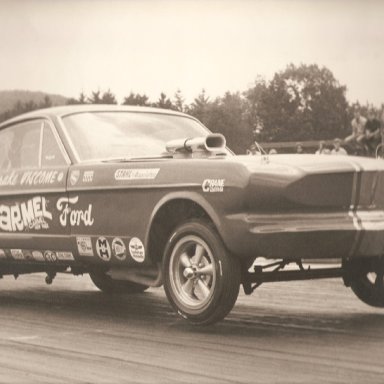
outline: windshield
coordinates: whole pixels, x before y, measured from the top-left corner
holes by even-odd
[[[209,132],[203,125],[188,117],[156,113],[118,112],[85,112],[62,117],[66,132],[72,142],[79,161],[102,159],[147,157],[155,157],[164,155],[166,143],[171,140],[202,136],[206,136]]]

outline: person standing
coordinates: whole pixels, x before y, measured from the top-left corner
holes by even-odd
[[[356,105],[354,108],[354,117],[352,121],[351,120],[352,134],[348,136],[343,140],[347,143],[355,142],[360,145],[362,144],[362,140],[364,139],[365,135],[365,127],[367,120],[364,116],[361,115],[360,111],[360,107]]]
[[[380,121],[376,118],[375,111],[371,109],[368,113],[367,117],[367,121],[365,125],[364,137],[362,141],[368,155],[370,156],[375,154],[376,148],[381,141],[381,126]]]

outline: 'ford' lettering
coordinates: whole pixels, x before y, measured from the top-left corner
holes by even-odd
[[[92,216],[92,204],[89,204],[87,209],[83,210],[78,209],[74,209],[74,208],[70,206],[77,203],[80,197],[76,196],[75,197],[69,198],[65,197],[58,199],[57,204],[57,208],[59,212],[61,212],[59,219],[60,223],[63,227],[67,226],[68,222],[69,222],[71,226],[78,226],[82,224],[86,226],[91,226],[94,224],[94,220]]]

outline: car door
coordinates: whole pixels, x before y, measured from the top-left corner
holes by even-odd
[[[57,262],[59,256],[71,258],[68,252],[70,248],[70,227],[61,225],[57,209],[57,205],[60,199],[66,196],[66,180],[70,162],[53,124],[48,119],[35,119],[13,124],[0,131],[0,253],[10,259],[21,261],[27,260],[45,262]]]

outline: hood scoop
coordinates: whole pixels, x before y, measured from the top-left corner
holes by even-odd
[[[224,136],[220,134],[210,134],[204,137],[200,137],[180,139],[170,141],[166,144],[166,148],[167,152],[172,154],[176,158],[184,158],[188,157],[199,158],[209,157],[219,155],[226,155],[226,140]]]

